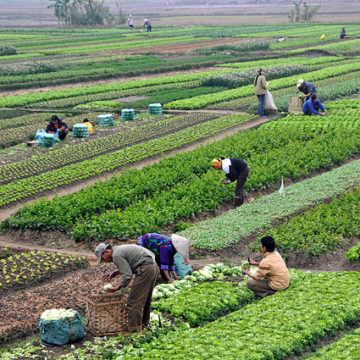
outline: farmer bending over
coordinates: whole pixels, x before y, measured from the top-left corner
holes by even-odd
[[[155,254],[155,258],[156,262],[160,268],[162,279],[172,282],[173,278],[170,276],[169,271],[173,276],[176,281],[178,277],[175,271],[174,262],[174,257],[176,253],[180,254],[184,260],[184,265],[190,265],[189,256],[189,250],[190,244],[189,240],[183,237],[173,234],[170,238],[160,234],[152,233],[148,233],[138,238],[137,244],[149,250]]]
[[[266,236],[261,239],[261,249],[265,257],[260,263],[250,259],[250,265],[259,266],[254,277],[249,271],[242,268],[243,273],[252,278],[247,281],[247,287],[252,290],[255,294],[261,298],[269,295],[273,295],[276,291],[284,290],[289,287],[290,279],[290,275],[288,270],[284,261],[278,252],[274,251],[275,247],[275,240],[270,236]]]
[[[53,115],[50,122],[48,124],[46,130],[47,133],[56,133],[58,130],[59,134],[59,138],[60,140],[64,140],[66,138],[68,131],[68,125],[61,119],[56,115]]]
[[[137,245],[129,245],[113,246],[102,243],[95,248],[95,253],[99,264],[102,260],[108,262],[113,262],[118,269],[103,276],[103,279],[108,282],[120,274],[122,278],[118,286],[108,289],[109,292],[115,292],[128,285],[135,273],[135,276],[127,302],[128,316],[128,326],[129,332],[136,332],[141,335],[143,327],[149,326],[150,314],[150,310],[153,290],[156,281],[157,269],[153,253],[146,249]]]
[[[312,95],[316,95],[317,90],[314,84],[310,82],[304,81],[303,79],[299,79],[301,80],[298,80],[297,85],[298,91],[297,89],[296,93],[303,92],[304,95],[302,95],[303,98],[307,98],[305,99],[308,100],[310,99]]]
[[[328,114],[330,114],[328,112],[318,99],[316,95],[312,95],[310,99],[305,102],[303,106],[303,113],[306,115],[312,115],[312,114],[321,116],[326,115],[323,113],[319,112],[319,109],[323,110],[326,114]]]
[[[234,207],[241,206],[244,202],[244,186],[246,181],[249,174],[250,168],[242,159],[232,158],[221,158],[212,160],[212,165],[215,169],[224,171],[227,177],[219,181],[224,184],[228,184],[232,182],[237,181],[235,189]]]

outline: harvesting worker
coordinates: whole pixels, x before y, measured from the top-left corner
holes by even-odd
[[[241,206],[244,202],[244,186],[246,182],[247,178],[249,174],[250,168],[242,159],[234,158],[220,158],[212,160],[212,167],[218,170],[224,170],[226,178],[221,179],[220,182],[226,185],[232,182],[237,181],[235,189],[234,207]]]
[[[178,253],[183,258],[183,262],[186,266],[190,264],[189,255],[190,240],[175,234],[171,234],[171,238],[157,233],[148,233],[139,237],[136,244],[144,247],[154,253],[156,262],[160,268],[161,275],[163,279],[171,282],[178,279],[178,276],[175,271],[174,256]],[[173,276],[173,279],[170,275],[170,272]]]
[[[305,102],[303,106],[303,113],[306,115],[310,115],[315,114],[313,115],[318,115],[322,116],[326,114],[330,114],[328,112],[318,99],[316,95],[312,95],[310,99]],[[323,113],[319,112],[319,110],[323,110],[325,112]]]
[[[340,34],[340,39],[344,39],[346,36],[345,26],[344,28],[343,26]]]
[[[278,291],[287,289],[290,283],[290,275],[285,263],[280,254],[275,251],[275,240],[270,236],[266,236],[261,239],[261,248],[264,258],[258,263],[251,259],[249,260],[250,265],[259,266],[254,276],[249,271],[242,268],[243,273],[251,278],[247,282],[247,287],[252,290],[255,294],[261,298],[270,295],[272,295]]]
[[[88,128],[89,135],[91,135],[93,132],[93,126],[86,117],[83,121],[84,125],[86,125]]]
[[[302,80],[304,79],[299,79],[297,83],[297,89],[296,93],[299,93],[300,91],[304,94],[301,96],[307,100],[309,100],[313,94],[315,96],[317,91],[315,86],[313,83]]]
[[[68,131],[68,125],[61,119],[56,115],[53,115],[50,122],[48,124],[46,128],[46,132],[49,133],[54,133],[58,132],[60,141],[61,140],[63,140],[66,138]]]
[[[151,32],[152,30],[152,26],[149,20],[148,19],[144,19],[144,23],[143,27],[147,27],[147,32]]]
[[[108,262],[112,262],[116,265],[117,269],[103,276],[103,279],[107,282],[111,281],[115,276],[122,275],[121,280],[118,286],[108,289],[109,292],[115,292],[127,286],[135,275],[127,301],[128,319],[128,328],[129,332],[136,332],[141,335],[143,327],[149,326],[150,316],[150,311],[153,289],[156,283],[157,269],[154,254],[150,251],[137,245],[129,245],[113,246],[102,243],[95,248],[95,253],[99,264],[101,261]]]

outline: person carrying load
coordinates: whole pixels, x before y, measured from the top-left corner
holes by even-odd
[[[223,170],[227,177],[219,181],[221,182],[219,183],[228,184],[232,182],[237,181],[236,187],[235,188],[234,207],[241,206],[244,202],[244,186],[246,182],[247,178],[249,174],[250,168],[242,159],[232,158],[219,158],[212,160],[212,167],[218,170]]]
[[[68,125],[61,119],[56,115],[53,115],[50,122],[48,124],[46,128],[46,132],[49,133],[54,133],[58,132],[60,141],[61,140],[63,140],[66,138],[68,131]]]
[[[328,112],[318,99],[316,95],[312,95],[311,98],[304,103],[303,110],[304,115],[313,115],[311,114],[323,116],[326,114],[319,112],[320,108],[321,109],[327,114],[329,114]]]
[[[183,258],[183,262],[186,266],[190,264],[189,255],[190,240],[175,234],[171,234],[171,238],[157,233],[147,233],[147,234],[140,236],[137,241],[137,245],[144,247],[154,253],[156,262],[160,268],[160,272],[163,279],[172,282],[174,279],[178,281],[178,276],[175,271],[174,257],[178,253]],[[172,274],[173,278],[169,275]]]
[[[100,265],[101,261],[108,262],[113,262],[118,269],[103,276],[103,278],[106,282],[110,282],[116,276],[121,275],[122,277],[118,286],[106,289],[107,291],[113,293],[127,286],[135,275],[127,301],[128,319],[128,328],[129,332],[136,332],[142,335],[142,329],[149,325],[152,294],[156,282],[157,270],[154,254],[150,251],[142,247],[135,245],[130,245],[112,246],[108,244],[100,243],[95,250],[95,254]]]
[[[302,80],[304,79],[299,79],[297,83],[297,88],[299,89],[295,92],[298,93],[301,91],[305,94],[301,96],[304,98],[306,98],[306,100],[309,100],[313,94],[315,96],[317,91],[315,86],[313,83]]]

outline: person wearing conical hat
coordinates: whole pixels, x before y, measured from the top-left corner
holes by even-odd
[[[182,256],[185,265],[190,265],[189,254],[190,241],[184,237],[174,234],[172,234],[170,238],[161,234],[153,233],[147,233],[147,234],[140,236],[137,241],[137,245],[144,247],[155,254],[155,259],[160,269],[163,280],[171,281],[179,279],[175,271],[174,257],[176,253]],[[169,275],[172,274],[173,278]]]
[[[227,176],[220,181],[221,183],[226,184],[237,181],[235,189],[234,206],[235,207],[241,206],[244,202],[244,186],[250,171],[250,167],[246,164],[244,160],[235,158],[218,158],[212,160],[212,167],[218,170],[223,170]]]
[[[151,32],[152,31],[152,27],[150,22],[149,20],[145,18],[144,21],[144,25],[142,26],[147,27],[147,32]]]

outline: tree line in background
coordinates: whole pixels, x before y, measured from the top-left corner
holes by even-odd
[[[297,0],[299,1],[293,0],[294,8],[289,13],[289,18],[290,22],[295,23],[311,21],[310,20],[319,9],[321,5],[318,5],[310,7],[308,3],[307,2],[302,0]],[[301,7],[302,4],[302,9]]]
[[[53,3],[47,7],[54,8],[54,15],[58,18],[59,25],[72,26],[87,26],[108,25],[112,25],[118,23],[122,24],[122,23],[126,22],[126,17],[122,10],[119,2],[115,2],[119,10],[117,15],[112,15],[108,7],[104,6],[104,0],[48,0]]]

